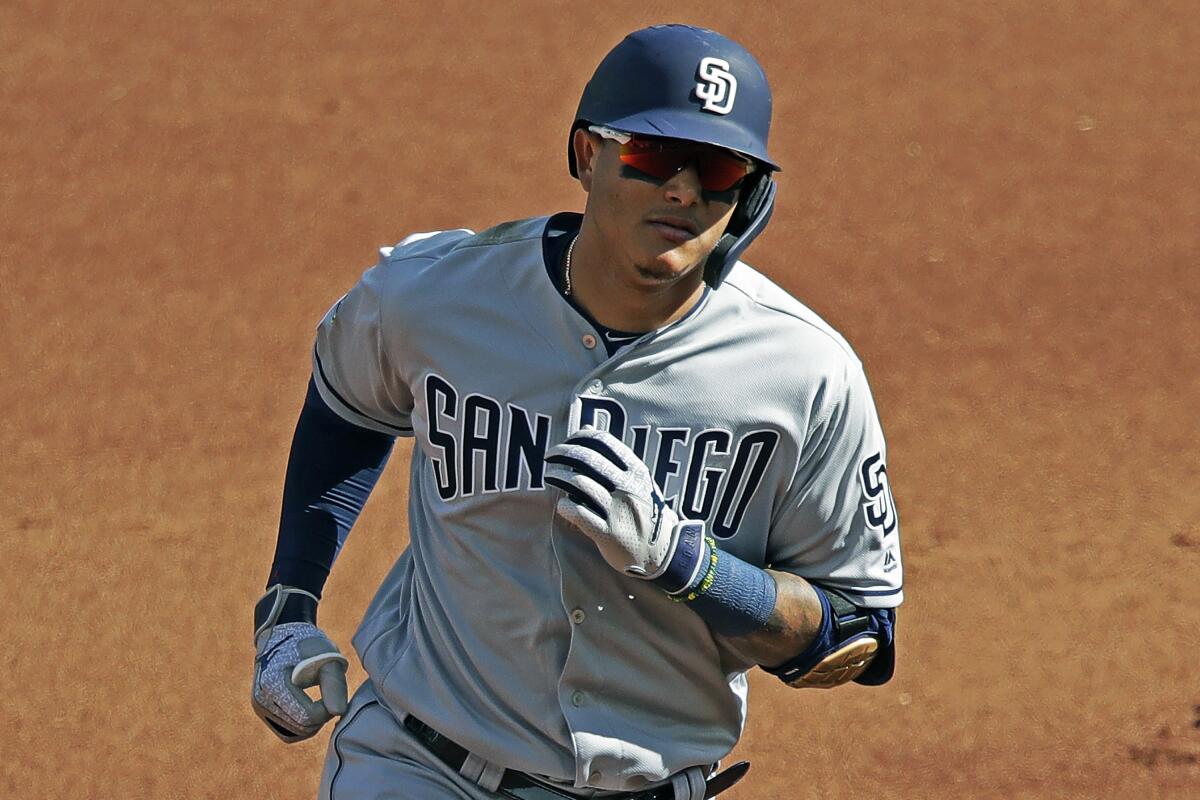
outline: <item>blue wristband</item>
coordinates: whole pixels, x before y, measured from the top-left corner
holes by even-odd
[[[714,632],[729,636],[740,636],[755,632],[766,625],[775,606],[776,590],[774,579],[764,570],[754,566],[717,547],[715,539],[705,535],[704,522],[685,521],[680,524],[676,548],[668,565],[655,582],[677,601],[686,603],[707,622]]]
[[[711,580],[706,576],[698,588],[698,595],[688,603],[708,624],[715,633],[727,636],[744,636],[762,629],[768,622],[776,604],[776,587],[774,579],[764,570],[748,563],[727,552],[714,548]]]

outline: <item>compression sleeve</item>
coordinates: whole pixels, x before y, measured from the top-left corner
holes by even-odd
[[[334,561],[386,464],[394,443],[394,437],[351,424],[334,413],[321,398],[311,377],[306,398],[295,429],[285,480],[277,545],[267,587],[279,583],[303,589],[319,597]]]

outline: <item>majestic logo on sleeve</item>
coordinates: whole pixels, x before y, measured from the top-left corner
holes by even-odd
[[[696,97],[702,101],[704,110],[723,115],[729,114],[733,109],[737,88],[737,80],[730,70],[728,61],[713,57],[705,57],[699,63],[697,70],[698,82],[695,89]]]
[[[662,502],[687,519],[707,520],[711,534],[721,539],[734,536],[764,479],[781,437],[775,429],[750,430],[738,433],[720,428],[702,429],[630,425],[626,409],[613,398],[580,396],[580,426],[601,427],[627,442],[649,468],[656,484],[663,490]],[[428,419],[426,447],[437,493],[444,502],[491,492],[543,491],[543,458],[550,444],[566,434],[552,431],[552,417],[478,393],[464,395],[445,379],[432,373],[424,380],[424,398]]]
[[[894,501],[887,476],[887,470],[881,453],[877,453],[863,460],[859,475],[863,490],[862,504],[868,526],[879,531],[885,536],[893,532],[897,525],[897,515]]]

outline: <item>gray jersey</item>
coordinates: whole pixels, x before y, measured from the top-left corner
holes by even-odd
[[[692,765],[717,761],[733,749],[745,721],[747,664],[717,644],[702,618],[649,584],[620,574],[607,565],[591,541],[555,516],[556,490],[543,486],[542,455],[583,424],[607,427],[642,456],[668,500],[683,517],[706,520],[720,547],[753,564],[774,567],[845,590],[860,606],[893,607],[902,602],[899,533],[886,472],[885,445],[862,365],[842,337],[800,303],[744,263],[679,321],[642,337],[609,358],[593,327],[556,291],[544,264],[542,236],[547,218],[505,224],[477,235],[465,230],[415,235],[382,252],[381,260],[321,321],[314,351],[314,374],[322,398],[344,419],[367,428],[416,438],[410,472],[409,546],[386,578],[353,641],[381,699],[396,711],[413,713],[459,744],[497,764],[582,785],[631,791]]]

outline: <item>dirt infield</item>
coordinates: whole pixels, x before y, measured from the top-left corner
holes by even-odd
[[[682,19],[732,34],[759,56],[777,89],[773,152],[784,165],[777,216],[748,257],[842,330],[866,362],[884,422],[905,544],[908,601],[900,613],[898,675],[888,686],[801,694],[754,674],[748,731],[735,753],[755,767],[731,798],[1186,798],[1200,795],[1200,182],[1200,26],[1193,2],[1098,2],[918,3],[814,3],[737,13],[729,3],[700,3]],[[5,695],[0,795],[7,798],[310,798],[328,735],[285,749],[249,711],[250,611],[269,566],[288,442],[303,391],[315,321],[386,245],[413,231],[472,226],[581,206],[583,194],[565,172],[565,132],[582,86],[598,58],[629,29],[678,16],[671,3],[508,4],[232,3],[49,2],[0,4],[0,400],[4,462],[0,514]],[[405,455],[399,452],[330,580],[321,620],[345,646],[378,580],[405,543]]]

